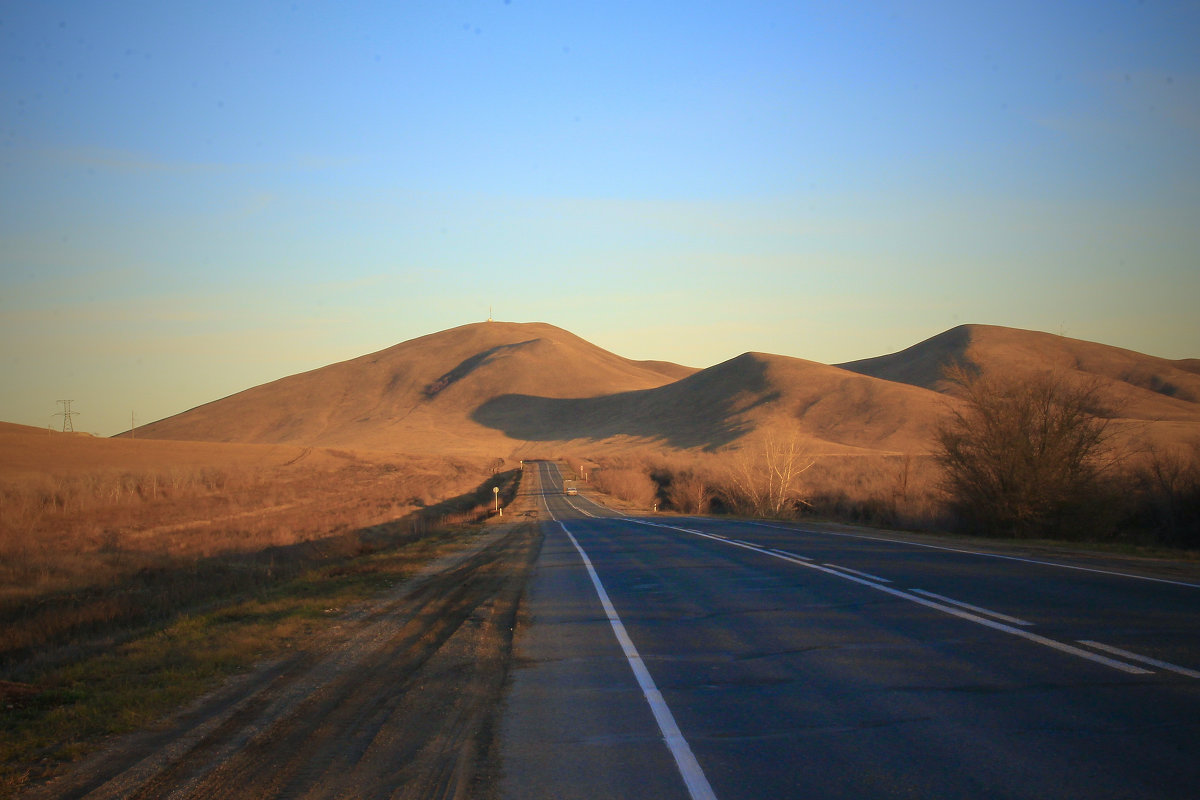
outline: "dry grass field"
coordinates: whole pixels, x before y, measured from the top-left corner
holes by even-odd
[[[476,461],[291,446],[102,439],[5,424],[0,431],[0,657],[9,677],[60,657],[69,658],[90,639],[102,644],[119,632],[217,598],[252,590],[324,560],[370,549],[373,527],[408,517],[410,526],[428,524],[428,517],[413,513],[436,508],[440,501],[475,490],[489,475],[489,463]]]

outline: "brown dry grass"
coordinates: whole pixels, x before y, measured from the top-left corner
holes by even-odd
[[[0,665],[18,663],[47,648],[66,646],[160,618],[230,592],[251,591],[312,564],[373,548],[378,526],[407,516],[404,533],[418,532],[429,524],[429,514],[473,519],[486,509],[491,489],[452,507],[437,507],[439,501],[476,489],[488,474],[487,463],[308,448],[92,439],[4,425],[0,434],[0,562]]]

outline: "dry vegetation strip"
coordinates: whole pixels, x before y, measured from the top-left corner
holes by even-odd
[[[587,474],[589,482],[605,493],[647,511],[656,505],[659,510],[690,514],[727,513],[750,516],[785,518],[803,515],[861,523],[931,529],[943,521],[937,489],[940,474],[929,455],[833,455],[809,454],[784,442],[774,456],[760,446],[735,455],[687,453],[632,455],[591,459],[572,457],[566,460],[576,475]]]
[[[42,661],[76,657],[69,651],[167,617],[176,612],[262,588],[312,566],[376,550],[400,532],[412,534],[453,517],[464,519],[477,514],[490,500],[490,492],[477,484],[484,473],[482,467],[448,463],[436,471],[433,465],[351,462],[335,468],[268,473],[220,473],[219,479],[206,467],[195,480],[142,493],[124,491],[120,500],[95,487],[154,485],[146,475],[76,475],[48,494],[40,477],[0,484],[5,500],[0,518],[0,678],[15,679]],[[443,505],[434,501],[438,495],[462,497]],[[379,527],[403,517],[404,526]]]
[[[147,513],[155,498],[141,506],[46,509],[31,528],[46,534],[31,544],[8,530],[5,589],[0,595],[0,786],[9,792],[107,734],[141,726],[226,675],[279,653],[336,617],[338,610],[398,581],[444,548],[457,546],[463,534],[444,531],[487,515],[495,483],[509,499],[517,492],[519,472],[502,473],[445,502],[430,504],[404,493],[420,486],[397,476],[394,469],[357,464],[335,471],[301,475],[287,491],[302,499],[310,489],[328,503],[308,505],[301,515],[238,513],[196,524],[160,523],[179,518],[179,505],[193,509],[215,503],[227,510],[239,508],[238,492],[245,492],[246,502],[275,502],[276,497],[253,499],[252,485],[223,484],[219,492],[201,493],[161,514]],[[460,471],[429,482],[437,488],[479,481],[480,470]],[[94,522],[108,510],[122,520],[131,509],[142,528],[125,528],[110,521]],[[48,572],[52,578],[23,584],[19,576]],[[395,511],[419,503],[423,506],[397,519]],[[376,522],[355,529],[352,520]],[[153,542],[150,548],[134,546],[134,542]]]
[[[194,658],[205,660],[210,649],[226,654],[244,640],[242,657],[274,658],[161,725],[124,738],[32,796],[42,797],[148,797],[281,796],[320,795],[421,798],[483,796],[496,778],[492,733],[510,658],[517,609],[540,539],[535,525],[520,524],[425,538],[405,551],[361,561],[338,577],[324,574],[287,587],[267,605],[245,604],[164,631],[166,638],[184,637]],[[328,626],[329,603],[374,594],[373,598]],[[153,639],[131,646],[147,649],[146,662],[156,666],[173,661]],[[188,696],[176,672],[167,670],[169,688],[150,692],[171,708],[168,692]],[[112,692],[113,706],[127,709],[134,699],[129,692]],[[259,651],[282,632],[286,634],[268,654]],[[156,716],[139,710],[131,728]],[[397,586],[380,594],[379,587],[391,583]]]

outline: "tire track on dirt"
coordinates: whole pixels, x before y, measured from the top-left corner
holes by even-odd
[[[272,797],[453,798],[488,795],[498,768],[491,741],[510,659],[515,616],[542,538],[536,525],[525,523],[493,531],[468,550],[443,559],[344,622],[340,631],[329,631],[320,644],[282,663],[269,665],[209,696],[193,709],[180,715],[168,731],[127,736],[116,748],[84,762],[79,769],[27,796],[77,798],[205,798],[221,796]]]

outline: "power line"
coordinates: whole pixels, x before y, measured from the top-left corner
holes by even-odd
[[[71,410],[71,406],[72,400],[57,400],[58,403],[63,404],[64,408],[62,412],[56,412],[53,416],[63,416],[63,432],[74,432],[72,417],[80,413]]]

